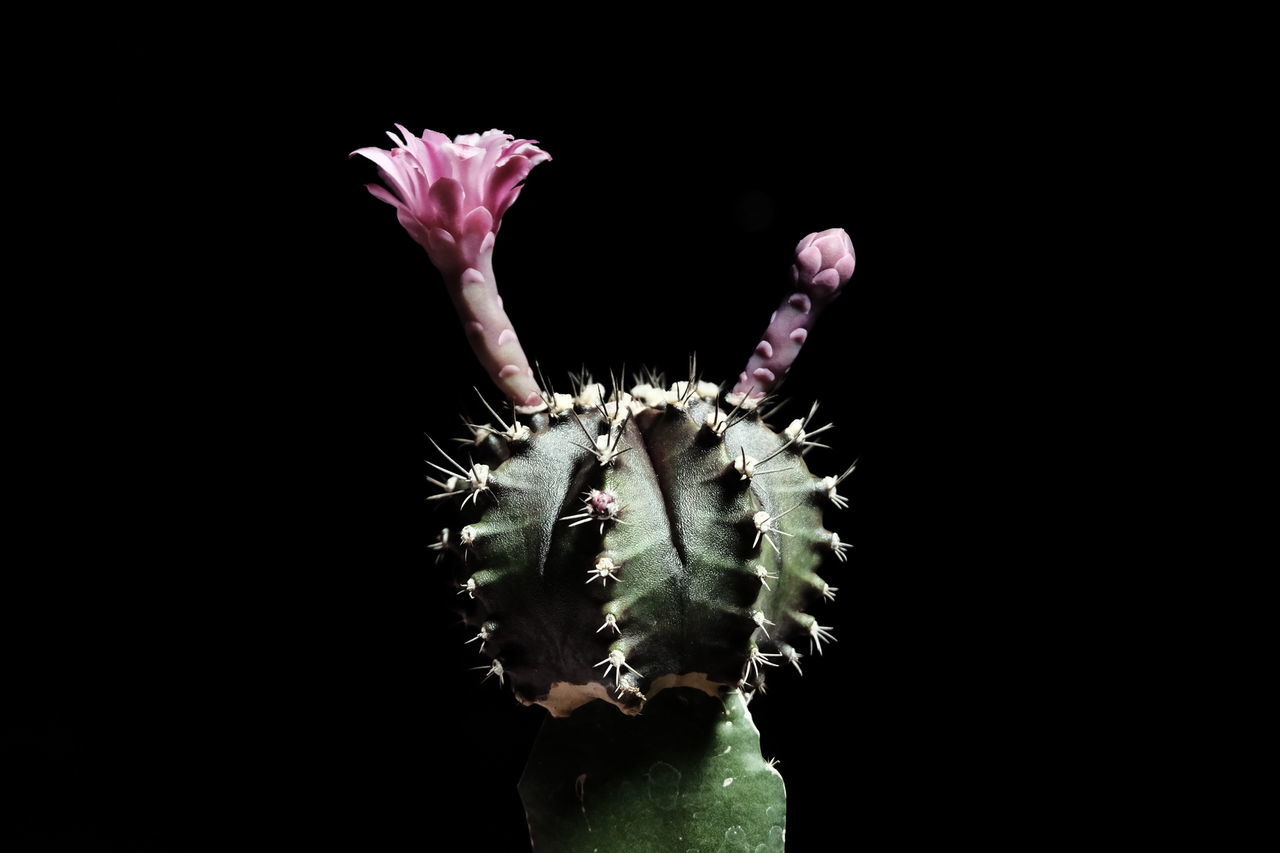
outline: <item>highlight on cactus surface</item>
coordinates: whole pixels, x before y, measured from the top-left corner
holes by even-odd
[[[480,678],[550,712],[520,785],[534,848],[564,851],[727,849],[782,850],[785,839],[785,789],[776,767],[763,759],[747,703],[777,673],[805,674],[801,662],[837,641],[820,610],[838,591],[819,570],[848,561],[850,547],[824,520],[849,506],[839,487],[855,470],[814,474],[806,456],[826,439],[816,406],[784,425],[770,426],[776,396],[819,317],[851,278],[856,262],[850,237],[839,227],[808,235],[796,247],[790,287],[730,391],[703,378],[692,359],[687,374],[672,380],[653,371],[596,380],[586,371],[557,386],[532,368],[498,293],[491,256],[501,221],[533,167],[550,158],[536,143],[496,131],[450,138],[430,130],[417,137],[399,125],[393,148],[354,151],[377,164],[386,186],[369,184],[370,194],[395,207],[399,221],[439,268],[474,351],[505,400],[483,403],[492,420],[467,424],[464,453],[451,454],[432,438],[427,459],[433,506],[449,504],[454,515],[432,544],[431,571],[451,570],[477,652],[487,658]],[[647,828],[641,839],[631,830],[639,820]],[[619,353],[633,363],[644,354]]]

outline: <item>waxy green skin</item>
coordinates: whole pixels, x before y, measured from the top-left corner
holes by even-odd
[[[503,686],[511,684],[519,700],[551,710],[521,785],[535,848],[560,851],[781,850],[785,831],[785,789],[780,775],[762,759],[745,692],[762,687],[765,674],[800,668],[796,644],[810,635],[827,586],[817,571],[824,559],[843,550],[823,524],[823,509],[833,502],[828,482],[808,471],[805,437],[770,428],[755,412],[730,410],[713,397],[687,393],[674,404],[627,407],[627,395],[604,406],[589,401],[553,415],[550,410],[511,418],[529,429],[478,431],[470,461],[490,466],[484,488],[471,493],[462,511],[468,537],[448,539],[471,623]],[[583,509],[593,490],[616,496],[617,515],[596,519]],[[599,435],[616,451],[603,462],[593,447]],[[679,778],[679,799],[654,793]],[[763,461],[744,479],[744,457]],[[603,556],[612,561],[603,574],[595,570]],[[775,530],[758,528],[762,511]],[[707,425],[728,420],[727,430]]]
[[[565,719],[549,719],[539,735],[518,788],[527,813],[535,849],[565,853],[666,853],[696,850],[708,853],[783,853],[786,827],[785,786],[778,771],[761,757],[759,736],[741,693],[733,692],[722,701],[684,687],[663,691],[639,717],[624,717],[602,702],[594,702]]]
[[[665,686],[687,682],[715,695],[740,685],[754,644],[761,654],[776,655],[807,635],[825,585],[816,570],[832,549],[821,511],[828,500],[820,478],[808,473],[800,442],[792,442],[746,481],[732,464],[743,455],[763,460],[790,442],[754,415],[744,416],[721,436],[704,425],[717,404],[694,395],[684,407],[648,408],[627,419],[616,447],[623,452],[604,466],[586,447],[587,437],[605,434],[609,427],[602,412],[524,416],[531,436],[515,443],[491,434],[473,459],[491,463],[488,486],[466,509],[475,540],[461,548],[459,583],[474,582],[469,623],[486,628],[484,652],[498,661],[522,702],[545,704],[558,716],[593,698],[605,698],[631,713]],[[621,507],[616,519],[572,525],[591,489],[613,492]],[[752,519],[762,510],[777,518],[780,533],[759,534]],[[600,665],[613,650],[625,655],[624,680]],[[619,568],[608,579],[592,576],[599,556],[608,555]],[[777,657],[751,669],[747,684],[784,659]],[[619,687],[629,683],[639,690],[618,695]],[[761,626],[752,617],[757,611],[768,621]],[[605,623],[612,614],[618,630]]]

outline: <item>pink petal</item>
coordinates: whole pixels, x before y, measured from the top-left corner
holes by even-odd
[[[442,228],[433,228],[428,231],[426,247],[433,258],[445,258],[456,252],[456,242],[450,233]]]
[[[460,215],[464,194],[462,185],[457,181],[451,178],[442,178],[431,185],[428,193],[430,198],[435,204],[440,215],[440,223],[452,230]]]
[[[498,163],[506,149],[508,141],[512,139],[512,136],[503,131],[496,129],[491,129],[479,137],[477,144],[485,150],[483,168],[484,174],[489,174]]]
[[[458,241],[464,257],[468,263],[476,263],[482,251],[483,241],[487,235],[491,233],[492,223],[492,217],[487,209],[478,207],[468,213],[461,225]]]
[[[483,206],[486,202],[484,191],[487,173],[484,162],[484,149],[471,149],[476,151],[476,155],[457,160],[454,165],[456,176],[464,192],[464,199],[467,206]]]
[[[820,250],[815,246],[812,245],[797,254],[796,259],[796,264],[800,270],[802,278],[811,278],[821,267],[822,256]]]
[[[416,138],[408,140],[410,149],[423,165],[424,169],[430,181],[452,176],[450,168],[442,147],[450,141],[446,135],[434,131],[424,130],[421,139]]]
[[[440,132],[424,129],[421,138],[425,145],[429,147],[438,147],[450,141],[448,136]]]
[[[526,157],[515,155],[497,167],[489,178],[483,204],[493,211],[495,222],[500,222],[502,215],[515,197],[513,193],[517,184],[527,176],[533,165]]]
[[[548,153],[536,147],[536,140],[519,139],[514,141],[502,151],[502,155],[497,162],[500,167],[512,156],[525,156],[530,162],[532,166],[552,159]]]
[[[494,234],[501,226],[501,220],[506,211],[514,202],[519,197],[523,184],[512,190],[505,201],[499,207],[495,212],[495,217]]]
[[[406,208],[403,203],[385,188],[376,184],[365,184],[365,188],[376,198],[402,210]]]
[[[827,288],[833,291],[837,289],[841,283],[839,273],[834,269],[825,269],[813,277],[813,285],[820,287]]]
[[[404,172],[403,166],[395,161],[386,150],[377,148],[362,148],[351,152],[350,156],[360,155],[374,162],[382,171],[384,178],[393,183],[403,197],[408,197],[409,189]]]
[[[814,246],[820,249],[823,267],[830,267],[846,253],[842,232],[841,234],[830,234],[815,241]]]
[[[462,233],[469,236],[476,235],[481,238],[486,233],[492,230],[493,218],[489,210],[481,206],[469,211],[462,224]]]
[[[835,269],[843,280],[848,280],[853,274],[855,267],[855,257],[851,254],[847,254],[835,263]]]
[[[441,176],[438,170],[439,165],[432,157],[428,146],[419,138],[410,133],[403,125],[398,124],[394,125],[400,130],[406,140],[403,146],[412,158],[419,163],[429,183]]]
[[[406,209],[402,208],[396,213],[398,221],[414,240],[430,251],[430,235],[426,226]]]

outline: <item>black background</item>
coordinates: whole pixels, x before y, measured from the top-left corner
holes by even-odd
[[[469,850],[522,850],[527,841],[515,783],[544,712],[523,707],[468,668],[480,663],[454,613],[451,585],[424,547],[443,522],[424,507],[424,431],[447,438],[488,382],[470,355],[436,273],[387,208],[364,191],[376,170],[349,150],[380,144],[394,121],[454,134],[496,127],[539,141],[555,160],[535,168],[498,239],[494,265],[525,350],[556,378],[572,369],[651,365],[678,376],[695,350],[704,377],[732,382],[782,296],[795,242],[810,231],[839,226],[851,233],[859,258],[852,284],[819,323],[784,390],[795,416],[813,398],[838,428],[809,464],[825,474],[862,459],[846,490],[854,507],[827,522],[856,546],[849,563],[826,568],[841,598],[823,614],[841,640],[800,679],[783,673],[751,708],[788,784],[788,850],[822,850],[839,838],[985,838],[1018,796],[1021,757],[1007,740],[1029,709],[1012,688],[1034,668],[1001,643],[1007,577],[979,543],[992,484],[973,464],[986,442],[1014,436],[1016,424],[973,405],[993,383],[980,367],[991,343],[969,325],[1000,275],[992,259],[988,140],[963,95],[932,84],[895,89],[833,73],[781,92],[714,75],[679,85],[640,81],[596,91],[576,75],[474,91],[463,84],[427,92],[403,80],[375,91],[364,80],[305,87],[274,80],[254,101],[273,107],[274,129],[241,114],[218,131],[244,140],[217,196],[238,217],[233,228],[189,237],[180,274],[218,279],[182,302],[164,340],[199,339],[173,373],[184,386],[160,421],[181,437],[136,450],[173,474],[113,536],[158,544],[46,577],[29,610],[41,627],[23,640],[31,665],[10,676],[21,714],[5,731],[5,767],[21,784],[9,833],[32,848],[191,850],[219,840],[405,847],[435,844],[443,821],[465,833]],[[998,379],[996,393],[1018,393],[1021,379]]]

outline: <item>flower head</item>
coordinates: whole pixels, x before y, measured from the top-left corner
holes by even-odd
[[[419,138],[397,124],[402,137],[387,133],[396,146],[389,150],[373,147],[359,149],[353,152],[375,162],[388,188],[373,184],[365,185],[372,195],[397,208],[400,224],[426,249],[434,264],[444,272],[454,272],[478,266],[481,255],[490,251],[504,214],[520,193],[520,185],[535,165],[552,158],[531,140],[517,139],[495,128],[483,134],[463,134],[451,141],[446,135],[426,129]]]
[[[855,266],[855,252],[849,235],[842,228],[832,228],[820,232],[809,234],[797,245],[794,272],[796,283],[807,289],[819,288],[834,295],[851,277]]]

